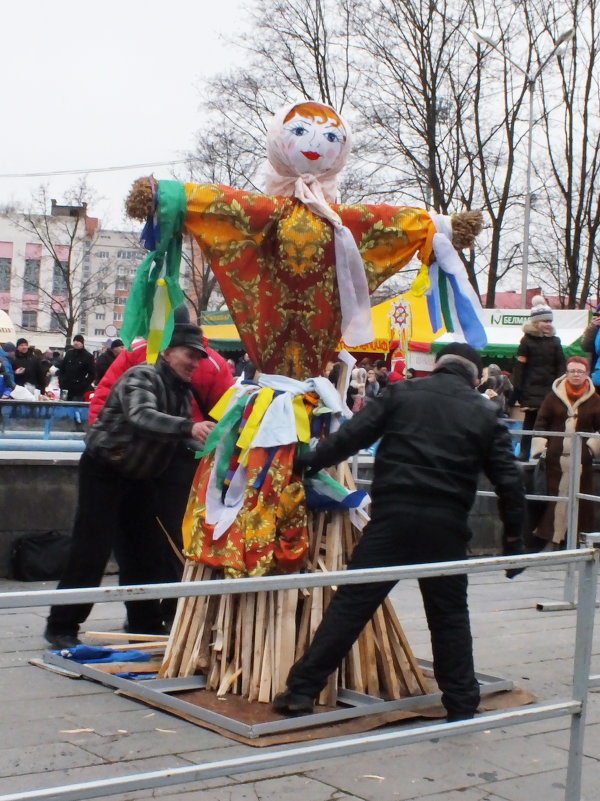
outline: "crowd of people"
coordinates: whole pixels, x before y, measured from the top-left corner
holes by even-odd
[[[352,557],[349,569],[424,561],[465,558],[468,535],[467,516],[473,501],[478,473],[483,470],[494,484],[504,525],[503,553],[522,553],[522,529],[526,517],[523,481],[505,423],[513,407],[520,405],[525,430],[556,432],[600,432],[600,337],[600,305],[582,339],[592,358],[564,357],[549,305],[537,298],[524,329],[512,374],[493,363],[486,366],[469,346],[454,344],[439,352],[431,375],[419,377],[399,359],[390,370],[385,361],[361,360],[350,373],[346,401],[355,416],[313,451],[298,458],[294,468],[300,473],[335,464],[360,448],[379,439],[372,492],[372,523]],[[123,585],[179,580],[182,566],[172,552],[181,549],[181,526],[196,464],[193,443],[205,443],[214,425],[208,412],[235,379],[254,380],[257,369],[245,353],[235,363],[212,351],[185,312],[177,318],[172,339],[155,366],[146,364],[146,342],[140,339],[129,352],[116,339],[95,360],[79,335],[64,355],[36,353],[23,338],[0,349],[0,376],[8,387],[11,381],[43,390],[53,369],[70,400],[90,398],[90,429],[80,464],[79,495],[71,554],[59,588],[98,585],[110,553],[114,549]],[[479,697],[473,666],[465,576],[420,582],[432,638],[436,674],[450,720],[473,716]],[[287,715],[310,711],[322,685],[392,587],[391,583],[343,588],[335,595],[310,648],[289,674],[287,689],[275,699],[275,709]],[[548,495],[567,495],[571,463],[568,437],[533,438],[523,437],[519,458],[524,461],[546,455]],[[173,601],[128,601],[125,629],[143,633],[167,632],[175,611]],[[53,606],[47,622],[46,638],[54,648],[73,647],[90,605]],[[533,532],[537,550],[553,550],[563,545],[567,528],[565,503],[547,502]],[[600,453],[597,440],[584,442],[581,469],[581,491],[592,492],[592,459]],[[579,509],[579,531],[592,530],[592,505],[582,500]],[[325,371],[330,381],[340,387],[341,362],[334,363]],[[460,648],[449,647],[444,635],[450,625],[460,634]],[[417,525],[423,535],[416,544],[410,533]]]

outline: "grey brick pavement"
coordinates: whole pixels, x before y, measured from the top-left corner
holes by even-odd
[[[255,750],[114,693],[110,689],[86,680],[70,679],[28,665],[28,660],[44,651],[42,634],[46,609],[4,610],[0,616],[0,795],[16,792],[256,754]],[[118,800],[159,798],[163,801],[334,801],[563,801],[566,771],[569,721],[566,717],[348,757],[278,769],[258,771],[169,788],[111,796]],[[568,698],[574,643],[575,612],[542,613],[535,610],[536,601],[562,598],[563,569],[530,570],[510,583],[501,573],[478,574],[471,579],[470,594],[477,669],[482,672],[512,678],[518,686],[534,691],[542,702]],[[430,658],[429,641],[416,582],[402,582],[392,595],[413,649],[419,657]],[[585,801],[600,799],[600,707],[598,692],[591,692],[586,734],[583,782]],[[125,613],[119,603],[96,605],[88,627],[108,630],[120,628]],[[0,580],[0,591],[48,587]],[[599,639],[595,636],[593,672],[600,672]]]

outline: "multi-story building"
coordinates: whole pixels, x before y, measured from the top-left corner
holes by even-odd
[[[35,216],[16,213],[0,214],[0,310],[7,312],[14,326],[16,337],[25,336],[31,343],[42,350],[64,347],[66,342],[64,330],[65,318],[68,314],[75,320],[72,334],[80,333],[85,336],[88,349],[97,350],[119,335],[126,302],[138,265],[146,253],[135,232],[102,229],[97,219],[88,216],[86,206],[60,206],[53,200],[51,214]],[[183,259],[181,270],[181,284],[186,291],[189,281],[189,267]]]

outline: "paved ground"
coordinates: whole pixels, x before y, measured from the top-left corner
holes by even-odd
[[[258,750],[245,746],[116,694],[108,688],[85,680],[71,680],[28,665],[28,660],[45,650],[41,635],[46,609],[1,611],[0,625],[0,795],[41,788],[255,754]],[[297,801],[417,801],[563,801],[566,772],[569,718],[562,718],[341,758],[157,790],[110,797],[120,799],[160,798],[164,801]],[[562,599],[563,569],[530,570],[510,583],[500,572],[473,576],[470,594],[478,671],[513,679],[515,683],[536,693],[542,702],[568,698],[574,647],[574,611],[549,613],[536,611],[536,601]],[[591,692],[586,734],[582,799],[596,801],[600,796],[600,695]],[[415,582],[402,582],[393,597],[416,655],[430,658],[428,635],[424,623],[420,598]],[[96,605],[89,628],[118,630],[124,616],[120,603]],[[0,592],[48,585],[22,585],[2,580]],[[600,642],[596,636],[592,672],[600,673]]]

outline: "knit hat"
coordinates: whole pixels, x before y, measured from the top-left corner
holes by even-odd
[[[10,342],[6,342],[5,344],[4,342],[3,348],[6,353],[14,353],[16,349],[16,347],[14,343]]]
[[[201,329],[197,326],[190,322],[184,323],[178,323],[176,322],[173,329],[173,333],[168,347],[176,347],[180,346],[193,348],[201,353],[203,357],[207,357],[208,355],[202,342],[201,333]]]
[[[123,347],[124,345],[123,341],[122,340],[117,338],[118,339],[114,339],[111,343],[110,348],[113,349],[117,347]]]
[[[553,322],[553,313],[551,308],[547,304],[545,298],[541,295],[537,295],[532,298],[532,307],[530,313],[530,322],[547,321]]]
[[[16,345],[17,349],[21,344],[28,344],[28,340],[22,337],[17,339]]]
[[[78,342],[82,342],[80,343],[85,344],[84,336],[82,334],[78,334],[73,337],[73,342],[77,341]]]
[[[457,356],[470,362],[476,367],[478,378],[481,378],[483,371],[483,363],[481,358],[477,351],[466,343],[452,342],[442,348],[437,354],[435,360],[437,365],[444,356]]]

